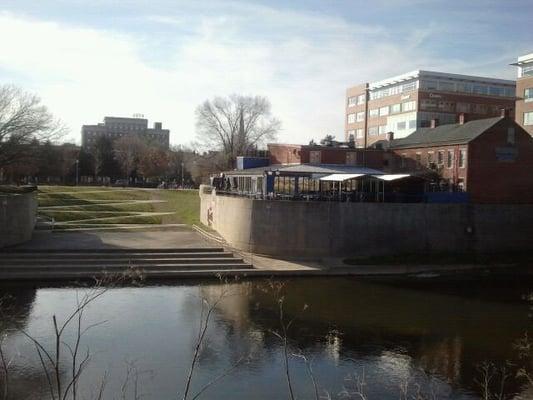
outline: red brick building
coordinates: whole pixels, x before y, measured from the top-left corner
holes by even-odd
[[[377,82],[361,84],[347,89],[345,115],[345,140],[354,142],[356,147],[364,148],[386,138],[387,132],[394,132],[396,138],[406,137],[420,127],[428,127],[432,119],[438,119],[444,124],[457,123],[459,113],[468,113],[471,119],[481,119],[499,115],[499,109],[514,109],[516,89],[515,81],[429,71],[418,70]]]
[[[427,128],[421,128],[406,138],[389,141],[388,149],[395,154],[391,167],[394,172],[422,173],[432,171],[439,174],[445,186],[450,190],[467,191],[471,201],[477,203],[533,203],[533,142],[533,138],[509,116],[504,116],[466,122],[462,117],[460,123],[443,125]]]

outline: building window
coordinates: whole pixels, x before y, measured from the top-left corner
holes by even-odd
[[[464,168],[466,165],[466,155],[467,157],[466,149],[461,149],[459,152],[459,166],[460,168]]]
[[[464,82],[457,82],[456,85],[456,90],[459,92],[467,93],[471,93],[472,91],[472,84]]]
[[[437,102],[434,100],[423,99],[421,102],[421,108],[427,109],[428,108],[433,108],[437,107]]]
[[[473,106],[472,112],[475,114],[486,114],[487,112],[487,106],[484,104],[475,104],[471,105]]]
[[[417,81],[412,81],[414,82],[407,83],[402,85],[402,92],[406,92],[416,90],[417,85]]]
[[[364,104],[366,99],[366,95],[364,94],[362,94],[357,97],[357,104],[359,105]]]
[[[438,82],[436,81],[430,81],[424,80],[426,81],[422,81],[421,84],[422,88],[428,90],[437,90],[438,88]]]
[[[533,101],[533,88],[526,88],[524,91],[524,100],[525,102],[529,102]]]
[[[365,117],[365,113],[363,112],[358,112],[356,116],[356,121],[359,122],[364,121]]]
[[[409,123],[409,129],[416,129],[416,120],[410,120]]]
[[[356,114],[354,113],[350,113],[352,114],[348,114],[347,119],[348,123],[355,123],[356,121]]]
[[[401,107],[403,112],[414,111],[416,108],[416,101],[410,101],[408,102],[402,103]]]
[[[357,152],[347,152],[346,155],[346,164],[349,165],[357,165]]]
[[[389,113],[389,108],[390,107],[387,106],[379,108],[379,115],[382,116],[387,116]]]
[[[355,130],[351,129],[353,130],[348,130],[346,133],[349,141],[353,141],[355,138]]]
[[[357,98],[354,96],[348,98],[348,107],[352,107],[356,105],[357,103]]]
[[[379,131],[377,126],[373,126],[375,127],[369,127],[368,130],[368,134],[369,136],[373,136],[378,135]]]
[[[400,122],[397,122],[397,130],[404,130],[406,127],[406,122],[404,121]]]
[[[487,93],[487,87],[484,85],[474,84],[473,87],[473,93],[475,94],[479,94],[486,95]]]
[[[390,108],[390,110],[391,114],[400,113],[401,111],[401,104],[399,103],[397,104],[393,104]]]
[[[442,165],[444,162],[444,152],[443,150],[439,150],[437,154],[437,163],[438,165]]]
[[[430,151],[427,155],[427,163],[429,168],[431,168],[431,167],[434,162],[434,152]]]
[[[515,143],[515,131],[514,127],[509,127],[507,131],[507,143],[510,145],[514,145]]]
[[[373,118],[374,117],[378,117],[379,113],[379,109],[375,108],[376,109],[370,109],[369,112],[369,117]]]
[[[403,153],[401,156],[400,162],[401,166],[401,168],[406,168],[407,164],[407,154]]]
[[[447,166],[448,168],[452,168],[453,166],[453,152],[452,150],[448,150],[447,155]]]
[[[380,135],[386,133],[387,126],[385,125],[381,125],[378,127],[378,131]]]
[[[421,153],[417,152],[415,155],[416,167],[416,169],[420,169],[421,165]]]
[[[320,164],[321,162],[321,151],[310,151],[310,163],[313,164]]]
[[[489,89],[489,94],[495,96],[503,96],[505,95],[504,88],[502,87],[490,86]]]
[[[533,125],[533,112],[528,112],[524,113],[524,119],[523,117],[524,123],[524,125]]]
[[[455,90],[455,83],[451,82],[441,81],[439,83],[439,90],[441,91],[454,92]]]
[[[356,128],[356,138],[358,139],[362,139],[364,137],[363,130],[362,128],[358,128],[357,130]]]

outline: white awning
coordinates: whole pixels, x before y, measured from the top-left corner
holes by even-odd
[[[392,181],[406,178],[412,176],[409,174],[387,174],[383,175],[373,175],[373,177],[386,181]]]
[[[367,175],[365,174],[330,174],[319,179],[322,181],[333,181],[340,182],[345,181]]]

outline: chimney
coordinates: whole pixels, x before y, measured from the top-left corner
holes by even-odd
[[[386,135],[386,139],[387,141],[391,141],[394,140],[394,132],[390,131],[392,132],[387,132]]]
[[[462,125],[466,122],[467,122],[467,114],[465,113],[460,113],[459,116],[459,124]]]
[[[503,108],[500,110],[500,114],[501,118],[509,118],[510,114],[510,110],[505,108]]]
[[[436,128],[439,124],[439,119],[435,118],[433,119],[431,119],[431,121],[430,128],[432,129]]]

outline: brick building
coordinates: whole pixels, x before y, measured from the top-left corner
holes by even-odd
[[[283,165],[298,164],[340,164],[380,169],[384,168],[385,152],[379,149],[363,149],[344,146],[297,145],[291,144],[268,144],[268,148],[270,160],[270,164],[274,165],[279,164]]]
[[[92,146],[98,136],[106,136],[114,140],[126,136],[135,136],[140,138],[148,143],[168,149],[169,147],[169,129],[162,129],[162,122],[155,122],[153,128],[148,128],[148,120],[143,118],[105,117],[103,122],[96,125],[82,125],[82,147],[86,148]]]
[[[395,155],[390,168],[397,173],[404,172],[415,173],[434,172],[439,174],[445,190],[467,191],[473,203],[533,203],[533,139],[512,117],[506,116],[471,121],[467,122],[462,115],[458,124],[450,124],[418,129],[408,137],[390,141],[387,148]]]
[[[396,138],[406,137],[417,129],[429,126],[431,119],[438,119],[443,124],[457,123],[459,113],[468,113],[470,119],[481,119],[498,115],[501,108],[514,109],[516,86],[514,81],[437,72],[417,70],[402,75],[371,83],[365,83],[349,88],[346,93],[345,136],[346,141],[354,141],[357,147],[366,147],[386,137],[387,132],[394,132]]]
[[[515,64],[518,68],[518,74],[516,88],[516,121],[531,135],[533,135],[533,53],[532,53],[519,57]]]

